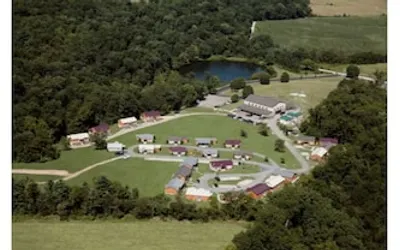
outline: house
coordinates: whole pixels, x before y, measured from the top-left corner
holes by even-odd
[[[225,141],[224,145],[226,148],[230,148],[234,149],[235,148],[239,148],[241,143],[241,140],[233,139],[229,139]]]
[[[252,158],[253,154],[249,152],[239,151],[235,151],[233,154],[233,158],[239,160],[250,160]]]
[[[328,153],[328,150],[323,147],[317,147],[311,152],[310,157],[310,159],[314,161],[318,161],[319,162],[324,160]]]
[[[69,141],[70,146],[77,146],[86,145],[90,144],[90,137],[88,133],[80,133],[78,134],[72,134],[67,136],[67,140]]]
[[[299,176],[295,173],[289,170],[278,170],[275,174],[282,176],[284,179],[285,177],[285,182],[288,183],[292,183],[296,182],[299,178]]]
[[[186,157],[182,163],[182,165],[188,165],[194,167],[198,165],[198,158],[192,157],[187,157],[187,159]]]
[[[308,145],[312,146],[316,144],[316,138],[311,136],[298,136],[294,141],[295,144],[302,145]]]
[[[158,111],[156,111],[152,110],[154,111],[149,111],[142,113],[142,114],[140,118],[145,122],[152,122],[157,121],[162,119],[161,116],[160,112]]]
[[[265,184],[267,184],[271,189],[275,189],[279,187],[280,186],[285,183],[285,178],[280,175],[272,175],[265,180]]]
[[[140,144],[138,147],[138,152],[144,154],[152,153],[150,154],[152,154],[160,151],[161,149],[161,145],[147,144]]]
[[[126,146],[118,142],[110,142],[112,143],[107,143],[107,151],[110,152],[121,152],[125,150]]]
[[[211,170],[216,171],[222,171],[229,170],[233,168],[233,161],[231,160],[219,160],[215,161],[210,161],[209,166]]]
[[[136,135],[137,140],[142,143],[153,143],[155,140],[155,136],[151,134],[140,134]]]
[[[254,186],[247,189],[246,192],[254,199],[259,199],[266,195],[271,189],[267,184],[263,183],[259,183]]]
[[[183,156],[187,154],[187,149],[185,147],[181,147],[177,146],[179,147],[170,147],[169,149],[172,154],[176,156]]]
[[[317,145],[324,147],[325,146],[333,145],[337,145],[338,143],[338,139],[334,138],[321,138],[317,141]]]
[[[253,115],[257,115],[263,117],[271,117],[277,113],[284,112],[286,111],[286,103],[280,100],[273,97],[260,96],[251,94],[244,100],[244,104],[239,107],[238,109],[245,112],[249,113]]]
[[[192,167],[191,166],[181,165],[177,172],[175,173],[174,178],[178,178],[183,180],[187,180],[191,175],[192,171]]]
[[[201,188],[190,187],[186,189],[185,196],[186,199],[194,201],[206,201],[210,199],[210,198],[213,194],[211,191]]]
[[[110,125],[103,123],[89,129],[89,134],[97,134],[95,133],[109,134],[110,130],[109,126]]]
[[[121,128],[133,127],[133,126],[137,125],[137,118],[135,117],[125,117],[127,118],[122,118],[118,120],[118,127]]]
[[[171,144],[174,145],[188,143],[189,141],[186,137],[170,136],[169,138],[168,136],[167,142],[166,140],[167,144]]]
[[[217,140],[216,138],[196,138],[195,141],[196,141],[196,145],[198,146],[209,147],[209,146],[214,144],[218,141]]]
[[[184,180],[178,178],[174,178],[170,180],[165,187],[164,192],[165,194],[170,195],[176,195],[183,186],[184,186],[185,182]]]
[[[209,149],[205,149],[202,151],[202,155],[206,158],[217,158],[219,156],[218,151],[218,150],[210,148]]]

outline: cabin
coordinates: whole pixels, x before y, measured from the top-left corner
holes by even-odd
[[[296,182],[299,178],[299,176],[295,173],[289,170],[280,170],[275,173],[277,175],[278,175],[282,176],[285,180],[285,183],[292,183]]]
[[[100,124],[96,126],[89,129],[89,134],[104,134],[108,135],[110,133],[110,129],[108,124],[107,124],[104,123]]]
[[[285,183],[285,178],[280,175],[271,175],[265,180],[265,184],[272,189],[276,189],[281,186]]]
[[[241,140],[233,139],[229,139],[225,141],[224,145],[226,148],[230,148],[235,149],[240,148]]]
[[[170,147],[169,150],[170,151],[172,155],[179,156],[185,156],[187,153],[187,149],[184,147]]]
[[[316,138],[311,136],[298,136],[294,141],[295,144],[300,145],[314,146],[316,143]]]
[[[203,157],[211,159],[209,158],[218,158],[219,154],[218,155],[218,150],[210,148],[208,149],[204,149],[202,152]]]
[[[320,162],[324,160],[326,157],[328,153],[328,150],[326,148],[322,147],[317,147],[311,152],[310,157],[310,159],[314,161]]]
[[[210,169],[214,171],[224,171],[232,169],[234,164],[232,160],[218,160],[216,161],[210,161],[209,166]]]
[[[153,143],[155,140],[155,136],[151,134],[139,134],[137,135],[136,136],[136,137],[139,143],[140,142],[145,144],[149,143]]]
[[[184,165],[180,165],[180,167],[176,173],[175,172],[174,178],[178,178],[184,180],[186,180],[191,176],[192,172],[192,167],[190,166]]]
[[[254,186],[247,189],[246,190],[247,194],[254,199],[259,199],[265,196],[265,195],[271,191],[271,189],[267,184],[263,183],[259,183]]]
[[[118,120],[118,127],[121,128],[126,128],[133,127],[137,125],[137,118],[135,117],[125,117],[127,118],[122,118]]]
[[[157,152],[161,151],[161,145],[147,144],[140,144],[138,147],[138,152],[142,154],[153,154]]]
[[[148,111],[141,114],[140,118],[145,122],[153,122],[158,121],[162,119],[161,117],[161,113],[158,111],[154,111]]]
[[[251,160],[251,159],[253,156],[253,154],[249,152],[239,151],[235,151],[233,154],[233,158],[237,160]]]
[[[167,144],[174,145],[178,145],[188,143],[189,141],[186,137],[170,136],[169,138],[168,136],[167,142],[166,140]]]
[[[188,189],[187,187],[185,194],[185,198],[192,201],[199,201],[197,202],[204,201],[208,201],[213,194],[211,191],[201,188],[189,187]]]
[[[334,146],[338,144],[338,139],[334,138],[321,138],[317,141],[317,145],[321,146],[322,147],[333,145]]]
[[[193,167],[198,166],[198,158],[192,157],[187,157],[187,159],[186,157],[182,163],[182,165],[192,166]]]
[[[124,151],[126,147],[125,145],[118,142],[112,142],[110,143],[111,142],[107,143],[107,151],[110,152],[122,152]]]
[[[195,139],[196,145],[196,146],[203,147],[211,147],[209,146],[213,145],[217,143],[217,139],[215,138],[197,138]]]
[[[78,146],[89,145],[90,143],[90,137],[88,133],[81,133],[77,134],[72,134],[67,136],[67,140],[69,141],[69,145],[72,146]]]
[[[172,178],[167,184],[164,189],[164,193],[167,195],[177,195],[178,193],[184,185],[185,183],[185,181],[181,179],[177,178]]]

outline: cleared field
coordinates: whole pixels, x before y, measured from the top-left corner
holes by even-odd
[[[380,15],[387,12],[387,0],[311,0],[311,8],[313,13],[317,15],[324,16],[344,15],[342,14],[350,15],[363,16],[376,15]]]
[[[314,107],[320,103],[329,93],[336,88],[338,84],[343,78],[341,77],[334,77],[330,78],[326,78],[307,80],[299,80],[291,81],[288,83],[278,83],[274,82],[269,85],[252,85],[255,95],[270,96],[280,98],[287,101],[290,101],[298,105],[306,112],[310,108]],[[291,96],[290,93],[301,93],[306,95],[306,97]],[[229,90],[223,94],[231,95],[233,93]]]
[[[222,250],[230,242],[234,235],[245,229],[244,224],[236,223],[201,223],[179,222],[174,221],[166,222],[156,221],[117,222],[18,222],[12,224],[12,242],[14,250],[69,250],[74,249],[97,250],[130,250],[134,249],[147,250],[156,250],[160,249],[167,250],[201,250],[205,249],[210,250]]]
[[[360,69],[360,75],[372,77],[374,77],[373,73],[377,70],[383,71],[387,72],[387,64],[385,63],[378,63],[376,64],[367,64],[357,65]],[[325,65],[320,65],[324,68],[335,71],[345,73],[348,66],[347,64],[343,64],[335,65],[323,64]]]
[[[85,148],[71,150],[62,152],[60,158],[56,160],[43,163],[13,163],[11,168],[30,169],[43,169],[66,170],[70,172],[70,173],[74,172],[101,161],[114,157],[114,154],[103,150],[96,150],[91,147]]]
[[[321,49],[326,50],[331,49],[335,51],[345,53],[366,52],[370,51],[380,53],[386,53],[387,49],[387,20],[385,16],[376,16],[372,17],[319,17],[291,20],[267,21],[257,22],[255,29],[255,35],[262,34],[267,34],[271,36],[274,41],[283,47],[290,48],[294,48]]]
[[[58,176],[44,175],[37,175],[19,174],[13,174],[12,177],[16,180],[18,180],[28,178],[32,179],[33,181],[40,182],[46,181],[53,180],[61,179],[63,177]]]
[[[277,138],[272,135],[265,137],[258,134],[257,127],[252,125],[229,118],[225,116],[191,116],[169,121],[161,124],[135,131],[114,139],[126,145],[133,145],[138,143],[136,139],[136,134],[148,133],[156,135],[156,143],[164,144],[169,136],[185,136],[189,138],[189,144],[193,145],[195,137],[215,137],[219,141],[215,147],[223,147],[223,144],[226,139],[241,139],[242,141],[241,147],[242,149],[267,155],[270,158],[279,163],[281,157],[285,158],[287,168],[298,168],[298,163],[290,152],[281,153],[274,151],[274,143]],[[247,138],[240,138],[240,131],[241,129],[245,130],[248,134]]]

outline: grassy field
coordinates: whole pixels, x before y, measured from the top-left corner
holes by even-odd
[[[55,180],[63,178],[62,176],[43,175],[36,175],[18,174],[13,174],[12,177],[16,180],[24,179],[25,178],[29,178],[33,180],[33,181],[40,182],[52,180]]]
[[[283,47],[291,48],[324,49],[322,50],[332,49],[339,52],[350,53],[369,51],[381,53],[386,53],[387,49],[387,20],[385,16],[379,16],[375,17],[319,17],[290,20],[268,21],[256,22],[255,35],[262,34],[267,34],[271,36],[274,41]]]
[[[205,249],[210,250],[223,250],[226,245],[232,240],[233,236],[241,231],[246,230],[244,224],[238,223],[196,223],[171,221],[167,222],[153,221],[117,222],[41,222],[33,221],[12,223],[12,242],[14,250],[70,250],[74,249],[97,250],[130,250],[134,249],[147,250],[154,250],[158,249],[169,250],[201,250]]]
[[[343,15],[343,14],[350,15],[362,16],[375,15],[380,15],[387,12],[387,0],[311,0],[311,7],[314,14],[322,16],[326,16]]]
[[[265,96],[271,96],[283,99],[284,100],[290,101],[298,105],[307,113],[308,109],[314,107],[322,101],[332,90],[336,88],[337,84],[344,78],[340,77],[333,77],[331,78],[327,78],[307,80],[297,80],[286,83],[274,82],[269,85],[252,85],[255,94]],[[292,93],[302,93],[306,95],[306,97],[296,97],[289,95]],[[229,90],[223,94],[231,95],[233,93]],[[230,110],[233,107],[229,107]],[[222,108],[226,108],[225,106]]]
[[[357,65],[360,69],[360,75],[372,77],[374,77],[373,73],[377,70],[383,71],[387,72],[387,64],[385,63],[378,63],[376,64],[369,64]],[[348,64],[330,65],[332,64],[322,64],[321,67],[335,71],[345,73],[348,66]]]
[[[13,163],[11,168],[28,169],[43,169],[66,170],[71,173],[84,168],[88,166],[107,159],[114,157],[114,154],[106,151],[99,151],[91,147],[89,148],[84,148],[71,150],[62,152],[60,158],[56,160],[43,163]]]
[[[187,136],[192,146],[196,137],[216,137],[218,140],[216,147],[223,147],[223,144],[226,139],[240,139],[240,130],[242,129],[248,133],[248,138],[241,138],[242,142],[241,148],[245,150],[261,153],[266,155],[275,161],[279,163],[282,156],[286,161],[286,167],[291,168],[297,168],[298,166],[297,162],[293,156],[289,152],[281,153],[274,151],[274,143],[277,138],[273,135],[266,137],[259,135],[257,131],[257,127],[252,125],[223,116],[193,116],[189,117],[185,117],[160,124],[129,133],[114,139],[129,146],[132,145],[137,144],[136,136],[137,134],[148,133],[156,135],[156,143],[165,143],[168,136]]]

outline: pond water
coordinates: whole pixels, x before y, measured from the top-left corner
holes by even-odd
[[[217,61],[208,62],[206,61],[202,61],[200,62],[196,62],[189,65],[183,66],[180,70],[180,74],[185,74],[193,72],[196,79],[203,80],[206,78],[207,74],[211,75],[216,76],[223,82],[229,82],[236,78],[242,77],[246,79],[249,79],[253,73],[258,72],[263,70],[257,65],[250,63],[239,62]]]

